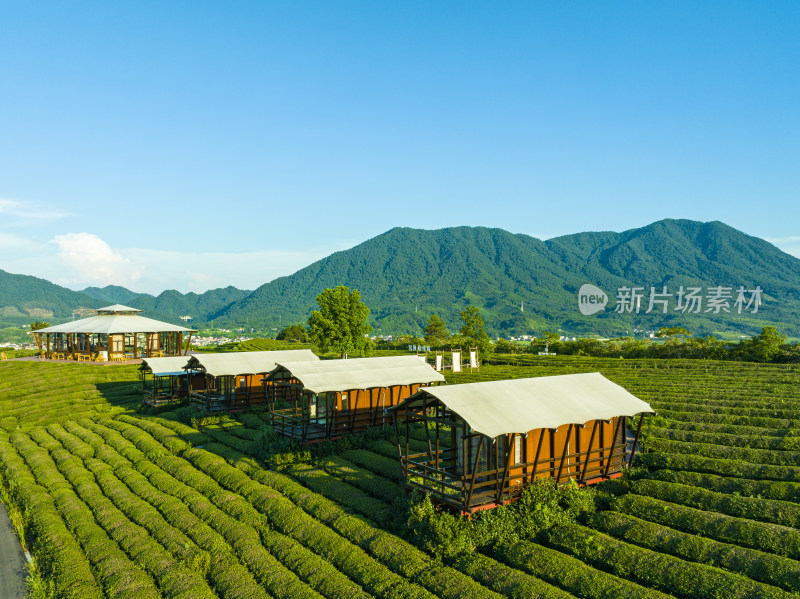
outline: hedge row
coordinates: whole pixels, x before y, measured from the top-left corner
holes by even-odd
[[[58,510],[67,526],[75,536],[93,569],[95,576],[102,586],[105,594],[117,598],[157,598],[161,596],[152,578],[132,560],[96,521],[92,512],[80,499],[59,470],[47,451],[33,442],[29,436],[20,432],[11,435],[10,440],[27,464],[34,476],[38,484],[42,485],[53,499]]]
[[[795,419],[760,417],[743,415],[715,414],[700,412],[687,412],[669,409],[670,408],[660,408],[657,413],[662,417],[672,420],[681,421],[735,425],[740,425],[770,428],[781,430],[786,429],[800,429],[800,420]]]
[[[357,449],[351,450],[347,450],[341,453],[341,457],[360,467],[368,470],[393,482],[398,483],[402,482],[403,477],[402,470],[399,463],[396,450],[392,457],[387,457],[375,452],[371,445],[370,450]]]
[[[741,478],[727,477],[704,473],[662,469],[648,473],[647,478],[683,484],[723,493],[779,500],[800,503],[800,483],[783,481],[758,480]]]
[[[634,582],[603,571],[591,566],[576,558],[556,550],[528,541],[520,541],[512,545],[500,545],[495,550],[496,557],[505,563],[559,587],[575,596],[590,599],[617,599],[621,597],[628,599],[667,599],[669,596],[657,590],[644,587]]]
[[[691,599],[727,599],[790,598],[790,593],[749,579],[744,576],[702,564],[687,562],[675,557],[632,545],[576,524],[568,524],[550,529],[547,533],[547,542],[550,546],[571,554],[581,560],[610,571],[617,575],[663,591],[676,596]]]
[[[800,437],[796,436],[766,436],[747,434],[734,434],[718,432],[694,431],[678,429],[664,428],[649,426],[646,432],[647,439],[657,438],[683,442],[723,445],[731,447],[743,447],[753,449],[775,450],[782,451],[795,451],[800,449]]]
[[[0,482],[8,492],[8,497],[22,514],[24,530],[32,553],[37,556],[37,563],[43,578],[52,581],[54,597],[100,599],[105,596],[93,573],[89,560],[75,536],[69,531],[52,498],[46,489],[37,484],[30,470],[6,437],[0,439]]]
[[[732,459],[713,458],[675,453],[639,453],[640,464],[652,470],[661,469],[672,469],[686,471],[702,472],[724,476],[753,479],[800,482],[800,467],[782,466],[744,462]]]
[[[651,436],[647,436],[644,443],[648,450],[654,452],[679,453],[695,456],[726,459],[731,459],[760,464],[795,466],[800,463],[800,451],[782,451],[758,449],[753,449],[745,447],[734,447],[718,444],[713,444],[675,441]]]
[[[170,475],[148,460],[144,460],[131,467],[119,469],[119,474],[133,491],[159,509],[167,518],[189,534],[198,545],[213,552],[211,575],[220,579],[218,586],[227,591],[251,588],[249,592],[258,593],[256,580],[274,595],[280,597],[319,597],[317,593],[297,579],[297,575],[314,588],[327,589],[346,581],[346,591],[357,596],[359,590],[321,558],[305,550],[297,544],[283,542],[266,527],[260,526],[267,538],[259,539],[259,533],[217,507],[204,495]],[[300,563],[309,580],[290,571],[275,554],[283,556],[295,556],[294,563]],[[131,443],[120,436],[115,437],[111,429],[106,429],[110,434],[106,440],[117,445]],[[225,564],[225,568],[216,568],[218,560]],[[96,425],[96,430],[103,432],[101,425]],[[248,567],[243,569],[239,559]],[[296,559],[299,553],[302,559]]]
[[[225,469],[229,478],[219,480],[226,485],[246,485],[248,480],[258,482],[258,487],[250,487],[249,493],[242,493],[260,510],[270,511],[278,509],[282,502],[276,501],[272,494],[277,492],[284,496],[292,507],[300,508],[318,524],[325,524],[350,542],[358,546],[405,580],[405,585],[410,586],[415,582],[437,596],[447,598],[468,597],[499,597],[484,586],[454,569],[437,563],[424,553],[405,541],[372,525],[367,520],[352,516],[333,501],[304,487],[283,474],[264,470],[253,460],[229,448],[215,447],[212,459],[219,460],[218,467]],[[225,456],[234,466],[227,464],[221,456]]]
[[[455,564],[456,568],[494,591],[515,599],[568,599],[574,597],[571,594],[536,577],[514,568],[508,566],[490,557],[476,552],[460,557]]]
[[[731,424],[673,420],[660,416],[650,417],[645,420],[645,426],[669,429],[679,429],[688,431],[715,432],[734,435],[765,437],[800,437],[800,429],[785,429],[781,428],[752,426],[745,424],[739,425]]]
[[[190,568],[181,560],[193,553],[190,540],[162,519],[163,527],[157,522],[146,528],[134,521],[107,496],[98,484],[98,478],[104,478],[107,487],[114,486],[113,491],[124,494],[123,486],[103,463],[93,458],[86,459],[92,466],[88,468],[83,461],[58,444],[57,448],[51,449],[50,454],[58,469],[73,487],[78,496],[92,512],[98,524],[115,540],[128,556],[153,577],[161,591],[171,597],[188,599],[193,598],[215,597],[202,575]],[[124,505],[137,515],[136,520],[140,522],[146,521],[152,512],[140,504],[132,506],[130,502]],[[56,441],[42,429],[33,430],[30,437],[45,441],[49,447]],[[168,544],[179,553],[170,553],[166,548]],[[184,550],[180,550],[184,543],[188,544]],[[115,484],[109,481],[109,477],[114,478]],[[76,444],[84,442],[74,438]]]
[[[218,484],[229,490],[230,495],[236,494],[266,517],[274,528],[295,539],[319,555],[324,555],[326,559],[360,585],[368,592],[377,597],[421,597],[430,598],[430,594],[418,585],[410,583],[337,533],[314,518],[272,489],[266,488],[249,477],[242,471],[230,465],[221,457],[203,450],[192,450],[183,455],[209,479],[204,484]]]
[[[615,512],[600,512],[593,515],[589,526],[626,542],[694,562],[714,565],[746,576],[751,579],[792,591],[800,591],[800,563],[794,560],[752,549],[708,539],[690,533],[680,532],[664,526]]]
[[[323,470],[342,481],[350,484],[380,500],[390,504],[401,495],[402,489],[398,484],[368,470],[357,466],[343,457],[334,456],[320,459],[317,463]]]
[[[683,506],[646,496],[628,494],[615,500],[612,505],[613,509],[653,522],[720,541],[757,549],[795,559],[800,559],[800,532],[791,528],[749,520]]]
[[[728,394],[711,397],[699,394],[693,388],[691,394],[687,394],[685,386],[683,389],[670,389],[660,394],[656,392],[652,402],[682,410],[686,406],[685,411],[696,411],[697,406],[708,406],[717,411],[723,411],[732,413],[736,410],[749,410],[752,415],[752,410],[766,411],[765,416],[772,416],[777,409],[782,412],[787,411],[797,412],[796,397],[790,393],[779,394],[774,392],[752,397],[744,395],[738,397]]]
[[[682,413],[701,413],[705,415],[721,414],[727,416],[738,416],[750,418],[762,418],[792,420],[800,419],[800,412],[797,408],[796,402],[786,402],[780,407],[774,403],[770,404],[749,402],[741,406],[731,405],[730,401],[717,402],[713,401],[690,402],[682,401],[669,401],[659,400],[655,404],[662,404]]]
[[[800,505],[788,502],[731,495],[675,483],[644,479],[631,482],[631,491],[639,495],[644,495],[675,503],[709,511],[714,511],[729,515],[797,528],[800,524]]]

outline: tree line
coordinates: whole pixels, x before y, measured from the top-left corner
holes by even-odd
[[[661,328],[654,339],[636,339],[629,337],[603,340],[590,338],[571,340],[561,340],[557,334],[545,333],[544,337],[524,346],[501,339],[495,345],[495,352],[506,354],[539,353],[546,350],[555,354],[600,357],[709,359],[783,363],[800,362],[800,344],[786,342],[786,337],[773,326],[765,326],[760,333],[750,338],[732,342],[721,340],[713,336],[693,336],[691,332],[681,327]]]
[[[800,343],[787,344],[785,336],[772,326],[765,326],[759,334],[734,342],[721,340],[713,336],[695,336],[683,327],[665,327],[660,329],[655,339],[637,339],[626,337],[611,339],[587,338],[563,341],[557,333],[545,332],[542,337],[526,344],[500,339],[493,343],[486,332],[483,318],[479,309],[471,305],[460,311],[461,326],[456,333],[451,334],[446,323],[436,313],[431,316],[421,337],[405,335],[393,338],[372,340],[367,337],[372,328],[367,322],[370,311],[361,299],[360,291],[339,285],[333,289],[328,288],[317,296],[318,310],[313,310],[307,322],[307,328],[300,324],[288,325],[277,335],[279,340],[314,343],[323,353],[333,352],[342,357],[346,355],[363,356],[370,355],[374,349],[404,349],[411,345],[425,345],[434,350],[476,347],[485,359],[495,353],[500,354],[549,353],[598,357],[711,359],[785,363],[800,362]]]

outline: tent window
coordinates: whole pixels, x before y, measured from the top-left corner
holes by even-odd
[[[517,434],[514,439],[514,465],[521,464],[523,460],[522,451],[522,443],[523,435]]]

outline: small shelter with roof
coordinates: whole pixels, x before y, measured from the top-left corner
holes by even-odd
[[[141,316],[141,310],[117,304],[98,309],[96,315],[82,319],[32,331],[41,355],[49,359],[95,360],[100,361],[134,359],[148,357],[185,355],[184,336],[188,333],[187,346],[195,330]]]
[[[317,362],[280,362],[265,380],[272,385],[273,396],[270,400],[271,425],[279,433],[302,442],[310,442],[334,438],[389,421],[384,410],[410,396],[424,386],[444,382],[444,376],[417,356],[395,356],[389,357],[325,360]]]
[[[186,356],[172,356],[170,357],[162,357],[144,358],[139,369],[142,382],[143,403],[155,407],[183,400],[188,397],[190,387],[200,390],[204,383],[204,377],[192,371],[183,370],[190,358]]]
[[[552,478],[558,483],[574,478],[579,484],[588,484],[620,475],[623,467],[632,463],[644,415],[654,413],[649,405],[598,373],[587,373],[474,383],[425,388],[388,410],[396,419],[400,460],[406,487],[430,494],[433,500],[466,513],[504,503],[518,496],[526,485],[539,478]],[[426,441],[420,442],[410,436],[410,428],[423,426]],[[632,443],[628,443],[626,429],[640,415]]]
[[[275,368],[278,362],[315,363],[320,359],[309,349],[295,350],[216,353],[198,353],[191,356],[183,368],[187,373],[191,373],[189,388],[190,401],[194,406],[207,411],[235,411],[262,404],[272,395],[271,385],[263,381],[265,375]]]

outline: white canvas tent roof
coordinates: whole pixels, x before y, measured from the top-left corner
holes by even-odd
[[[140,310],[119,305],[114,305],[104,308],[100,308],[97,315],[82,319],[32,331],[32,334],[52,333],[122,334],[173,332],[195,332],[195,330],[141,316],[137,314]]]
[[[144,358],[139,370],[150,370],[154,376],[182,376],[186,374],[184,368],[189,360],[189,356],[171,356],[167,357],[160,357]]]
[[[621,416],[633,416],[643,412],[654,413],[650,405],[636,397],[620,386],[607,379],[599,373],[586,373],[554,376],[473,383],[425,388],[388,410],[402,410],[422,407],[424,395],[433,396],[466,421],[472,429],[491,438],[510,433],[526,434],[530,431],[543,428],[554,429],[565,424],[583,424],[592,420],[604,420]]]
[[[377,388],[444,381],[444,376],[416,356],[391,356],[387,357],[328,360],[301,363],[281,361],[273,372],[283,369],[289,372],[302,383],[305,388],[313,393],[333,391],[339,392],[358,389]]]
[[[295,350],[217,353],[209,354],[194,354],[186,365],[187,368],[202,370],[207,374],[215,377],[266,373],[274,369],[279,361],[306,362],[316,363],[320,359],[309,349]]]

